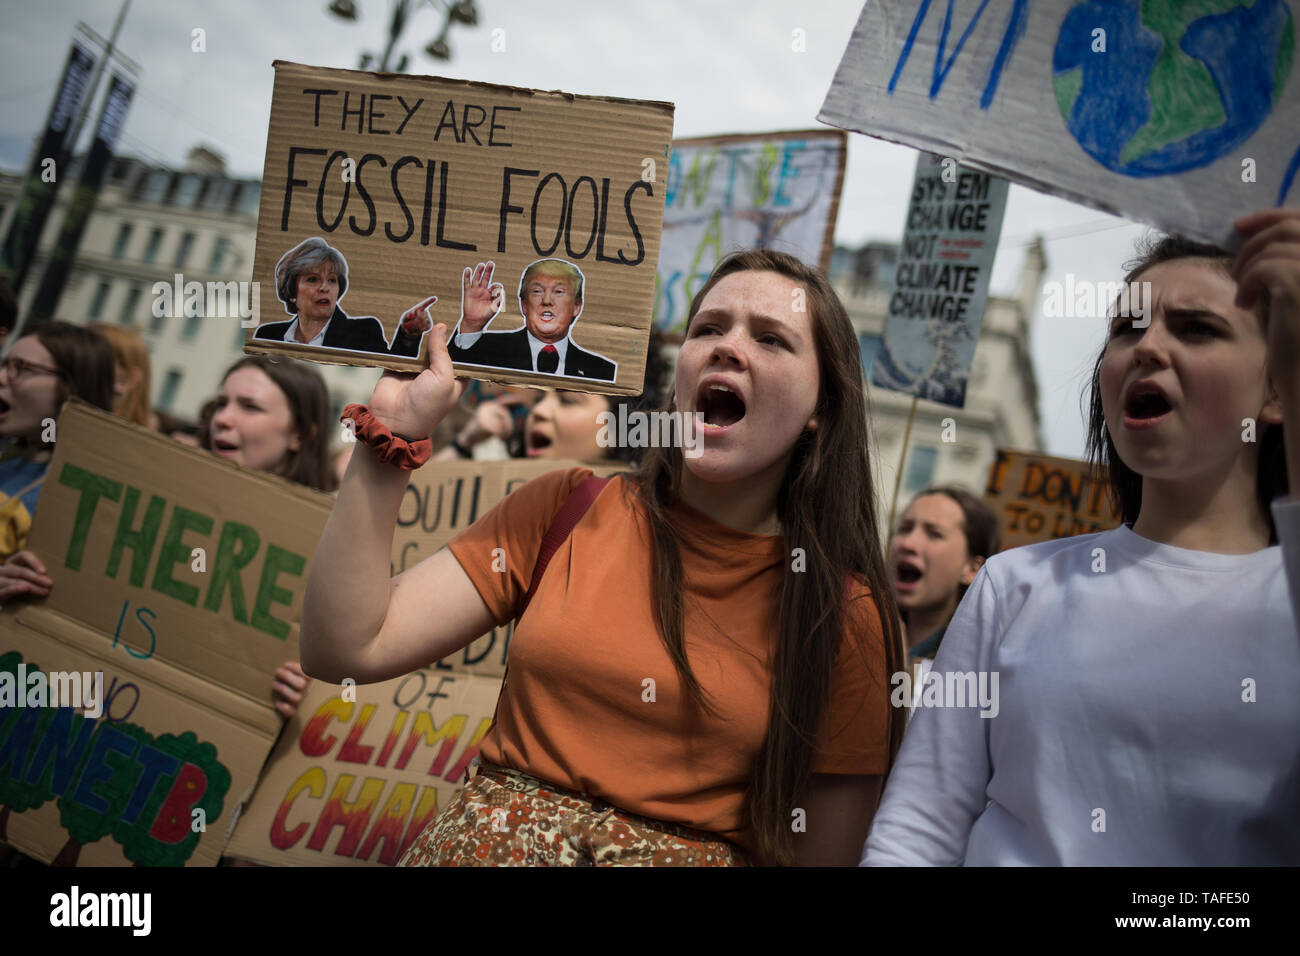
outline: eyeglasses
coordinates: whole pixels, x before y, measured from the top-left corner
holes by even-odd
[[[31,363],[20,358],[10,357],[0,361],[0,368],[12,382],[36,373],[51,374],[57,376],[61,375],[59,370]]]

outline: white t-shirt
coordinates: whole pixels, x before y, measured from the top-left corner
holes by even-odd
[[[864,865],[1300,865],[1300,614],[1293,613],[1280,547],[1245,555],[1215,554],[1160,545],[1122,528],[1014,549],[991,558],[977,576],[947,630],[933,668],[953,688],[962,683],[948,676],[971,672],[997,691],[996,707],[923,706],[911,722],[865,847]],[[1296,592],[1300,597],[1300,503],[1273,507]],[[952,704],[957,695],[935,691],[935,701]]]

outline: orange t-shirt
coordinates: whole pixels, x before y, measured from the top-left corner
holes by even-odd
[[[668,512],[680,535],[686,598],[685,641],[692,670],[720,717],[710,718],[691,705],[658,632],[651,596],[651,541],[648,517],[624,477],[614,477],[554,555],[510,642],[508,678],[498,705],[497,722],[480,744],[483,759],[589,795],[633,813],[708,831],[745,845],[741,809],[751,771],[766,734],[770,689],[770,658],[775,645],[779,596],[789,556],[782,537],[753,535],[728,528],[681,504]],[[885,774],[888,760],[889,688],[881,626],[874,599],[851,601],[848,627],[836,665],[827,722],[813,757],[815,773]],[[543,535],[573,488],[592,472],[577,467],[537,477],[511,494],[448,545],[500,625],[512,619],[528,588]],[[493,550],[505,549],[505,572],[493,571]],[[870,594],[861,586],[854,598]]]

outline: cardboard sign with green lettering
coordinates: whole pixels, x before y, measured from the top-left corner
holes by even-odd
[[[276,61],[253,276],[257,287],[245,351],[282,353],[330,364],[370,365],[413,371],[425,367],[429,328],[437,321],[463,333],[449,343],[460,373],[479,378],[619,394],[640,393],[651,323],[673,120],[672,103],[549,92],[462,80],[329,69]],[[536,354],[544,344],[552,345],[547,359]],[[491,277],[476,271],[491,262]]]
[[[41,859],[88,864],[214,864],[220,856],[236,805],[248,794],[281,726],[271,701],[272,673],[283,661],[297,658],[297,630],[307,566],[331,505],[330,497],[239,467],[74,401],[66,405],[28,543],[55,581],[48,598],[36,603],[11,602],[0,617],[0,670],[104,672],[104,702],[99,715],[64,707],[0,707],[0,814],[6,840]]]
[[[1088,462],[1022,451],[997,450],[983,498],[998,513],[1001,550],[1033,543],[1112,529],[1120,524],[1120,515],[1110,504],[1105,476],[1094,477]]]

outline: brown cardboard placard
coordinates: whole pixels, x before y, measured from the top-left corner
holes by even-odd
[[[277,61],[262,190],[254,273],[257,289],[245,351],[287,354],[323,363],[379,366],[409,371],[424,368],[428,334],[403,334],[398,320],[431,295],[439,298],[428,314],[454,331],[461,313],[463,271],[492,261],[496,271],[480,283],[484,316],[498,310],[480,337],[451,342],[459,373],[503,382],[566,387],[615,394],[640,393],[651,320],[673,115],[673,104],[530,90],[469,81],[329,69]],[[289,279],[311,272],[299,267],[302,244],[315,238],[335,249],[346,264],[346,285],[337,298]],[[536,372],[521,313],[548,339],[571,322],[555,374]],[[319,346],[294,341],[298,290],[309,292],[327,325]],[[525,269],[542,260],[553,260],[529,284],[568,275],[567,290],[539,289],[535,303],[522,291]],[[284,260],[284,288],[277,290],[277,266]]]
[[[47,861],[64,852],[86,865],[216,863],[238,804],[248,795],[281,726],[271,702],[272,673],[283,661],[297,658],[297,632],[306,568],[331,506],[329,497],[227,462],[72,400],[57,421],[57,442],[27,546],[44,561],[54,584],[48,597],[34,604],[13,601],[0,616],[0,667],[104,674],[103,713],[92,720],[67,708],[0,709],[0,801],[9,807],[5,827],[9,842]],[[202,828],[190,817],[196,807],[203,810]]]
[[[215,865],[221,856],[239,803],[248,796],[280,730],[280,720],[268,703],[260,704],[157,659],[136,660],[111,643],[108,636],[38,606],[0,615],[0,670],[16,676],[33,672],[102,673],[102,688],[93,717],[67,707],[0,707],[0,839],[43,861],[78,866],[175,865]]]
[[[252,800],[239,820],[227,852],[233,856],[270,865],[394,865],[407,847],[461,789],[465,775],[495,712],[500,679],[424,668],[388,682],[350,687],[313,682],[267,764]]]
[[[1001,550],[1054,539],[1109,530],[1120,525],[1120,514],[1111,507],[1105,477],[1095,478],[1087,462],[1037,453],[1002,449],[997,450],[983,498],[998,513]]]
[[[41,606],[111,638],[122,652],[140,660],[156,659],[269,705],[270,676],[278,665],[297,656],[297,632],[308,564],[332,506],[332,498],[265,473],[241,467],[73,400],[57,422],[58,439],[27,546],[42,558],[55,584]]]

